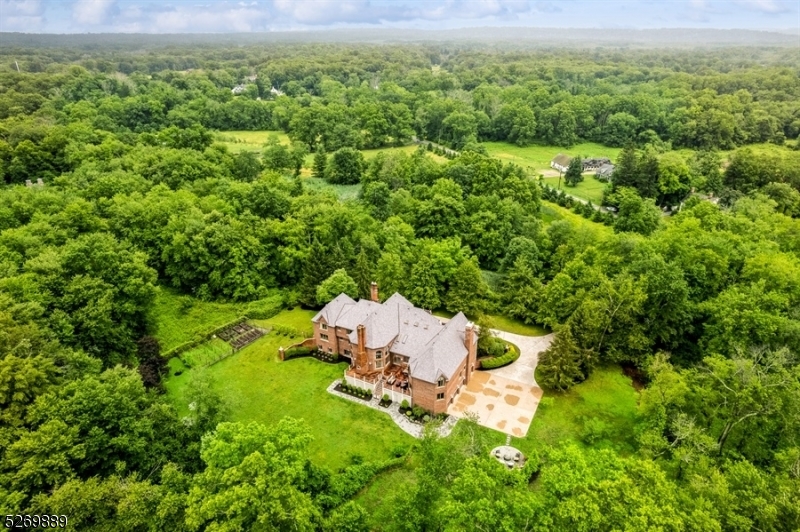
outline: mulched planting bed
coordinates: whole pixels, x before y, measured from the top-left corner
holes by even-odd
[[[337,391],[368,402],[372,399],[372,394],[367,394],[366,397],[362,395],[353,392],[343,387],[342,383],[338,383],[333,389]]]

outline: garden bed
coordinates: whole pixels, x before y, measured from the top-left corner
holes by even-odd
[[[519,347],[509,342],[503,341],[506,345],[507,350],[501,355],[490,357],[486,357],[478,359],[479,365],[479,369],[486,370],[499,368],[510,364],[516,361],[520,355]]]
[[[326,353],[317,349],[313,349],[308,347],[299,346],[287,349],[284,353],[284,360],[306,357],[312,357],[323,362],[334,364],[338,363],[340,359],[339,355]]]
[[[351,396],[369,402],[372,398],[372,391],[347,384],[346,382],[341,382],[334,387],[334,390]]]

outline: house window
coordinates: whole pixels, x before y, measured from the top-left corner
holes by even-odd
[[[383,362],[382,360],[378,360],[377,362],[376,360],[376,367],[377,369],[381,369],[383,366]]]
[[[321,325],[321,329],[323,330],[327,330],[328,328],[327,324],[323,323]]]
[[[327,342],[328,340],[329,339],[327,334],[321,334],[320,336],[321,340]]]
[[[376,355],[375,356],[376,360],[378,360],[382,359],[382,351],[376,351]]]
[[[445,380],[444,378],[440,378],[437,383],[438,388],[439,387],[443,387],[445,384]]]
[[[328,350],[329,353],[332,353],[332,348],[329,347]]]
[[[353,355],[352,354],[350,350],[344,350],[344,355],[349,357]]]
[[[445,394],[442,392],[438,393],[437,394],[437,400],[441,400],[444,399]]]

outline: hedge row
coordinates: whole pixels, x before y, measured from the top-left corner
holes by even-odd
[[[483,359],[481,361],[481,369],[495,369],[510,364],[518,359],[520,355],[519,348],[515,345],[509,342],[510,350],[503,355],[498,357]]]
[[[312,348],[301,346],[286,349],[284,353],[284,360],[289,360],[287,359],[308,356],[312,355]]]

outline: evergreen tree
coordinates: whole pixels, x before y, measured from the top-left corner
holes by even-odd
[[[636,178],[636,188],[643,198],[656,198],[659,191],[658,187],[660,171],[659,166],[659,161],[654,151],[647,150],[639,160],[637,167]]]
[[[543,352],[539,355],[537,376],[539,380],[539,384],[547,388],[563,391],[586,378],[581,370],[582,358],[581,350],[576,343],[569,326],[564,326],[557,331],[553,343]]]
[[[354,271],[354,279],[358,288],[358,295],[362,298],[369,298],[371,294],[371,283],[373,280],[373,276],[370,265],[370,262],[363,246],[356,260]]]
[[[332,273],[332,269],[326,257],[326,253],[319,241],[315,239],[310,249],[309,256],[304,263],[303,274],[299,288],[299,301],[304,305],[308,307],[317,307],[317,286],[323,281]]]
[[[564,177],[567,185],[574,187],[579,183],[583,181],[583,174],[582,176],[583,167],[582,158],[577,156],[572,158],[570,162]]]
[[[313,166],[312,173],[313,177],[320,178],[324,178],[326,166],[327,166],[327,155],[325,149],[323,145],[319,145],[315,154],[313,162]]]
[[[463,312],[472,318],[479,316],[485,311],[487,301],[490,291],[482,276],[477,260],[473,258],[462,262],[458,267],[453,275],[445,301],[445,307],[451,312]]]
[[[408,294],[408,299],[415,305],[422,308],[433,309],[440,307],[440,299],[438,289],[438,284],[434,272],[434,265],[430,257],[425,255],[413,266],[409,283],[410,287]]]
[[[520,255],[515,261],[503,282],[503,299],[506,311],[512,316],[529,324],[534,323],[539,301],[541,297],[542,283],[534,273],[539,268],[539,263],[533,263],[527,255]]]
[[[638,156],[634,147],[632,144],[628,144],[622,150],[619,157],[612,176],[613,189],[615,190],[620,187],[636,187],[637,183],[638,163]]]

